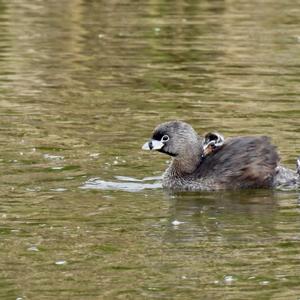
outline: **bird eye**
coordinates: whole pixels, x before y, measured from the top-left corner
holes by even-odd
[[[161,141],[166,142],[169,140],[169,136],[168,135],[164,135],[161,140]]]

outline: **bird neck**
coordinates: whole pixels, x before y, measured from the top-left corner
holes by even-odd
[[[201,147],[195,147],[195,144],[190,147],[188,147],[183,155],[173,158],[171,165],[172,170],[175,172],[179,175],[187,175],[193,173],[198,167],[201,162],[202,158],[202,154]]]

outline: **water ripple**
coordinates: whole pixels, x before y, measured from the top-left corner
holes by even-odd
[[[92,178],[87,180],[80,188],[82,189],[105,190],[118,190],[130,192],[138,192],[147,189],[158,189],[162,188],[162,185],[160,181],[155,181],[151,183],[147,182],[153,180],[161,178],[159,177],[147,177],[141,180],[129,177],[121,176],[115,176],[120,180],[122,180],[122,182],[110,181],[105,181],[98,178]]]

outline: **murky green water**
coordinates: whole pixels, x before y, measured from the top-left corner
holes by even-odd
[[[300,9],[298,1],[240,1],[107,1],[67,0],[55,1],[25,0],[0,0],[0,166],[1,170],[0,243],[0,299],[264,299],[300,299],[300,217],[299,192],[246,191],[231,193],[193,193],[169,194],[160,188],[158,178],[166,166],[167,157],[157,154],[143,153],[140,149],[155,125],[163,121],[178,118],[189,122],[201,133],[216,129],[226,136],[246,134],[266,134],[272,137],[281,152],[283,163],[293,168],[300,151]]]

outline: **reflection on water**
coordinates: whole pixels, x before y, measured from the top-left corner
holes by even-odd
[[[116,182],[100,180],[99,178],[92,178],[86,181],[83,186],[79,187],[82,189],[111,190],[111,191],[115,190],[118,190],[130,192],[137,192],[146,189],[155,189],[162,188],[162,186],[161,182],[145,183],[143,182],[152,181],[155,179],[161,179],[160,177],[154,178],[156,177],[143,178],[145,179],[139,180],[134,178],[121,176],[116,176],[116,178],[125,182]]]
[[[299,256],[300,226],[299,193],[292,191],[256,191],[205,193],[169,193],[160,187],[160,177],[167,164],[166,157],[158,153],[151,155],[141,152],[140,147],[155,125],[165,120],[182,119],[190,123],[200,133],[217,130],[227,137],[244,134],[263,134],[271,136],[282,156],[282,163],[292,168],[300,152],[299,118],[300,106],[299,61],[300,39],[300,6],[294,1],[243,1],[186,1],[104,1],[65,0],[59,1],[0,0],[0,132],[1,200],[0,217],[1,299],[191,299],[296,299],[299,295]]]

